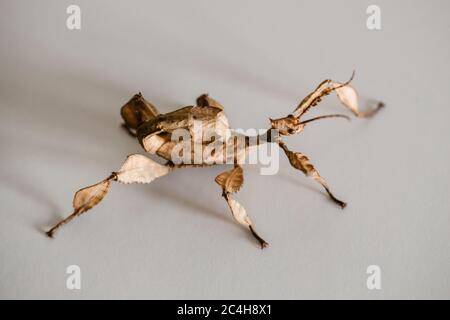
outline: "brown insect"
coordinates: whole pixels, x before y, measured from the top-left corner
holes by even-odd
[[[242,161],[252,147],[258,147],[264,143],[275,143],[283,150],[292,166],[320,183],[332,200],[343,209],[347,204],[334,196],[326,182],[304,154],[289,150],[282,137],[296,134],[302,132],[307,124],[313,121],[325,118],[338,117],[349,118],[344,115],[326,115],[302,121],[303,114],[319,103],[323,97],[335,91],[342,104],[358,117],[368,117],[373,115],[385,105],[379,101],[368,113],[359,111],[357,93],[350,84],[354,75],[346,83],[340,83],[330,80],[325,80],[311,93],[304,98],[291,114],[284,118],[270,119],[271,127],[263,134],[258,135],[255,140],[242,134],[244,144],[238,149],[237,136],[227,136],[228,122],[220,103],[205,94],[197,98],[195,106],[188,106],[166,114],[160,114],[154,106],[143,97],[141,93],[134,95],[121,109],[121,115],[125,122],[123,126],[131,134],[136,137],[147,153],[158,155],[168,161],[164,164],[160,164],[143,155],[137,154],[129,155],[121,168],[99,183],[80,189],[75,193],[73,201],[74,212],[49,230],[46,235],[52,237],[57,229],[97,205],[105,196],[109,189],[111,182],[115,181],[123,183],[148,183],[176,169],[203,166],[208,166],[231,162],[235,165],[232,170],[223,172],[214,179],[221,188],[222,195],[226,201],[235,220],[246,227],[258,241],[262,249],[269,244],[258,235],[243,206],[232,197],[244,184]],[[190,151],[174,152],[181,142],[172,136],[180,129],[186,130],[191,134]],[[174,154],[184,159],[192,159],[195,155],[193,149],[205,150],[214,141],[216,147],[207,158],[203,157],[200,162],[184,161],[174,161]],[[214,140],[207,137],[196,129],[196,123],[216,134]]]

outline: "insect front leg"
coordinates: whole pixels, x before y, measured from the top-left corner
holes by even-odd
[[[319,183],[320,183],[327,193],[332,200],[339,205],[342,209],[346,207],[347,204],[345,202],[338,199],[334,196],[325,180],[310,162],[307,156],[299,152],[294,152],[288,149],[285,143],[279,139],[278,142],[279,145],[283,150],[287,156],[292,167],[293,167],[301,171],[307,176],[312,178]]]
[[[262,238],[258,234],[255,230],[253,223],[250,218],[246,212],[245,208],[238,202],[232,198],[231,194],[236,192],[240,189],[243,184],[243,170],[241,166],[236,166],[233,170],[225,172],[217,176],[215,180],[222,188],[222,195],[226,201],[230,209],[234,219],[239,223],[244,226],[248,228],[252,235],[256,238],[260,245],[262,249],[268,246],[268,243]]]
[[[359,99],[358,94],[354,88],[350,84],[354,77],[355,73],[353,72],[352,76],[347,82],[343,83],[336,82],[332,80],[325,80],[319,84],[317,88],[303,99],[292,114],[295,118],[299,118],[311,108],[321,102],[322,98],[333,92],[335,92],[342,104],[357,117],[370,117],[377,113],[385,104],[381,102],[376,102],[375,106],[365,112],[359,110]]]
[[[101,182],[81,189],[74,194],[73,205],[74,210],[72,214],[58,223],[47,232],[46,233],[49,237],[53,237],[54,233],[60,228],[82,214],[91,209],[103,200],[109,190],[111,182],[116,181],[127,184],[132,183],[149,183],[157,178],[167,174],[171,169],[171,165],[162,165],[140,154],[128,155],[127,159],[119,170],[113,173]]]
[[[356,116],[361,118],[365,118],[375,115],[385,104],[381,102],[375,102],[375,105],[367,111],[359,111],[359,100],[357,92],[350,84],[353,78],[354,74],[353,74],[350,80],[344,83],[339,83],[332,80],[325,80],[312,92],[304,98],[292,113],[285,117],[275,119],[269,118],[272,129],[277,129],[280,135],[284,135],[285,136],[297,134],[303,131],[306,124],[320,119],[331,118],[345,118],[350,119],[347,116],[339,114],[325,115],[306,120],[302,120],[303,115],[313,107],[319,104],[323,98],[333,92],[336,93],[341,103]]]

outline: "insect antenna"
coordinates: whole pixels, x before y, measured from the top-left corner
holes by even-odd
[[[332,115],[328,115],[320,116],[303,121],[299,124],[304,124],[318,120],[328,118],[344,118],[350,121],[350,117],[346,116],[347,115],[337,114],[330,114]]]

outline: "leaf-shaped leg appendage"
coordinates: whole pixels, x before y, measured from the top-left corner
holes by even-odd
[[[376,114],[379,110],[385,106],[383,102],[376,102],[375,106],[372,106],[369,110],[364,112],[359,110],[359,99],[357,91],[349,84],[347,85],[335,82],[332,82],[332,86],[336,89],[334,89],[339,99],[344,106],[351,111],[354,115],[358,117],[365,118],[370,117]]]
[[[332,80],[326,80],[319,84],[319,85],[314,91],[304,98],[293,112],[292,114],[295,118],[299,118],[311,108],[317,105],[322,99],[324,97],[335,91],[342,104],[358,117],[370,117],[379,111],[385,104],[381,102],[377,102],[375,106],[370,110],[366,112],[359,111],[359,100],[357,92],[350,84],[354,76],[354,72],[351,78],[347,82],[343,83],[336,82]]]
[[[227,202],[234,219],[239,223],[249,229],[253,236],[257,239],[260,244],[262,249],[268,246],[268,243],[258,235],[254,228],[253,224],[244,207],[238,202],[231,197],[231,193],[237,192],[242,187],[244,179],[243,176],[243,170],[241,166],[236,166],[233,170],[225,172],[217,176],[215,180],[222,188],[222,195]]]
[[[68,223],[76,217],[82,214],[90,209],[99,203],[104,197],[108,191],[110,186],[110,181],[116,178],[114,174],[104,180],[94,185],[83,188],[77,191],[74,196],[73,203],[74,212],[63,220],[58,223],[48,231],[46,233],[49,237],[53,237],[54,234],[59,228]]]
[[[55,231],[78,216],[89,210],[101,202],[106,195],[109,189],[111,181],[116,181],[127,184],[132,183],[150,183],[155,179],[168,173],[172,169],[168,166],[162,165],[140,154],[135,154],[129,156],[122,166],[117,172],[113,172],[108,178],[96,184],[80,189],[75,193],[73,201],[74,212],[63,220],[58,223],[46,233],[49,237],[53,237]]]
[[[338,199],[334,196],[326,182],[320,175],[318,171],[315,168],[309,161],[308,157],[303,154],[299,152],[294,152],[288,149],[286,145],[283,141],[279,140],[278,143],[284,151],[288,158],[291,166],[303,172],[306,176],[311,177],[316,181],[322,185],[332,200],[336,203],[343,209],[348,205],[345,202]]]

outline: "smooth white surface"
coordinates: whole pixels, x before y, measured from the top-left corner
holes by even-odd
[[[449,135],[449,1],[375,1],[382,9],[382,31],[368,31],[365,11],[370,1],[10,1],[0,4],[0,144],[2,159],[0,170],[0,298],[421,298],[450,298]],[[119,108],[138,90],[164,113],[192,103],[197,96],[206,91],[223,104],[231,125],[238,128],[266,128],[270,117],[286,116],[323,78],[345,81],[356,68],[354,85],[361,95],[384,100],[388,107],[372,120],[326,120],[310,125],[302,135],[287,139],[290,148],[307,154],[337,195],[349,203],[344,212],[327,199],[320,187],[291,168],[283,157],[279,175],[261,176],[257,167],[246,166],[244,187],[235,198],[244,205],[260,234],[271,244],[262,252],[249,233],[234,222],[213,178],[227,168],[181,170],[146,185],[113,185],[106,199],[99,206],[60,231],[52,241],[42,231],[70,213],[73,194],[79,188],[99,181],[121,165],[129,153],[144,153],[141,147],[120,128]],[[67,7],[77,3],[82,9],[82,29],[70,32],[65,25]],[[78,264],[82,272],[82,290],[66,290],[66,266]],[[366,289],[366,268],[374,263],[382,269],[382,291]],[[308,116],[345,111],[334,96],[327,99]]]

